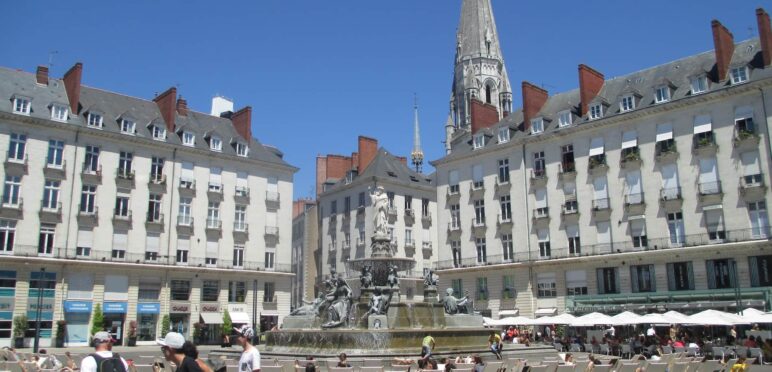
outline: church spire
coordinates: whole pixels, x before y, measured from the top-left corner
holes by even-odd
[[[421,173],[424,156],[421,146],[418,114],[418,110],[417,95],[414,98],[414,136],[413,149],[411,153],[411,161],[415,168],[415,171]]]

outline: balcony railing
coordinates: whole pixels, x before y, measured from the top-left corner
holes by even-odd
[[[267,236],[278,237],[279,231],[279,230],[278,226],[265,226],[265,235]]]
[[[271,191],[266,191],[266,202],[277,203],[280,201],[280,194],[279,192]]]
[[[44,170],[50,177],[56,177],[61,179],[66,178],[67,166],[66,160],[62,160],[61,164],[57,164],[53,163],[47,161]]]
[[[179,215],[177,219],[177,226],[182,227],[192,227],[194,222],[194,220],[192,216],[188,215]]]
[[[749,148],[753,148],[758,146],[759,140],[759,135],[755,133],[754,128],[742,128],[735,126],[733,141],[734,147],[741,148],[745,147]]]
[[[90,178],[98,181],[101,180],[102,172],[102,164],[91,164],[84,162],[82,168],[82,177],[86,178]]]
[[[148,213],[146,217],[146,222],[147,224],[156,225],[163,225],[164,223],[164,214],[162,213],[158,213],[156,214],[152,213]]]
[[[245,233],[248,232],[248,223],[244,222],[234,222],[233,232]]]
[[[415,248],[415,240],[411,239],[405,239],[404,244],[405,248]]]
[[[452,222],[448,223],[448,231],[451,232],[457,232],[461,230],[461,227],[459,222],[457,221]]]
[[[718,147],[715,138],[715,134],[711,132],[705,132],[703,133],[695,134],[693,137],[693,151],[697,152],[705,150],[714,150]]]
[[[23,210],[23,198],[19,197],[15,197],[17,198],[3,198],[3,199],[0,205],[3,209],[10,210],[16,210],[20,211]]]
[[[426,211],[427,212],[423,212],[421,217],[422,221],[422,222],[426,224],[431,223],[432,219],[432,216],[430,212]]]
[[[541,207],[539,208],[535,208],[533,211],[533,219],[537,220],[542,219],[549,218],[549,209],[546,207]]]
[[[675,141],[672,139],[665,140],[656,142],[655,149],[655,156],[658,161],[663,161],[671,159],[678,155],[678,153]]]
[[[485,187],[484,181],[480,180],[476,181],[474,181],[470,183],[470,192],[473,192],[484,191]]]
[[[640,205],[644,204],[644,195],[641,191],[641,193],[632,193],[624,195],[624,201],[626,206],[631,206]]]
[[[501,215],[503,214],[498,214],[497,217],[497,224],[500,225],[506,224],[510,224],[512,223],[512,219],[511,214],[504,216]]]
[[[250,191],[249,187],[243,186],[236,186],[235,188],[234,197],[248,199],[250,196]]]
[[[610,199],[608,198],[596,198],[598,199],[593,199],[592,205],[592,209],[596,211],[599,211],[606,210],[610,209]]]
[[[578,201],[574,200],[568,200],[562,205],[562,209],[561,211],[562,215],[569,215],[578,214]]]
[[[588,165],[588,169],[592,171],[593,170],[608,170],[607,162],[605,154],[600,154],[598,155],[594,155],[589,157]]]
[[[478,217],[472,218],[471,223],[473,228],[482,228],[486,226],[485,217],[483,216]]]
[[[559,164],[559,173],[561,177],[572,176],[576,174],[576,166],[575,162],[561,162],[561,164]]]
[[[4,165],[7,171],[14,168],[20,170],[26,174],[28,167],[28,155],[25,153],[21,159],[12,156],[12,154],[8,154],[8,156],[5,161]]]
[[[660,190],[660,201],[671,201],[682,200],[682,196],[681,187],[672,187],[670,188],[664,188]]]
[[[722,187],[720,181],[712,181],[710,182],[702,182],[698,184],[698,191],[700,196],[717,195],[722,194]]]
[[[126,222],[130,223],[132,220],[132,211],[128,210],[114,209],[113,221],[118,222]]]
[[[222,228],[222,220],[218,218],[207,218],[206,225],[206,229],[211,230],[221,230]]]
[[[447,196],[450,197],[458,196],[460,193],[460,186],[457,184],[453,185],[449,185],[447,191]]]
[[[179,184],[179,189],[182,191],[190,191],[195,192],[196,186],[195,180],[189,179],[180,179]]]

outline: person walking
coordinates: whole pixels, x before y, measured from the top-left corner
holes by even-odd
[[[488,340],[488,346],[491,351],[495,354],[498,360],[502,360],[501,350],[502,352],[503,343],[500,335],[496,332],[491,332],[490,336]]]
[[[185,353],[185,340],[182,334],[174,332],[168,332],[164,338],[157,339],[156,343],[161,346],[161,350],[165,359],[169,362],[174,363],[177,367],[176,372],[202,372],[202,370],[194,358],[189,357]]]
[[[95,352],[84,358],[81,362],[80,371],[85,372],[127,372],[129,368],[128,364],[125,359],[116,353],[112,353],[112,345],[114,341],[110,333],[105,331],[99,331],[93,337],[93,341]]]
[[[425,333],[425,337],[423,339],[422,343],[421,358],[425,360],[429,359],[431,356],[436,344],[435,340],[429,333]]]
[[[241,346],[243,350],[239,361],[238,372],[259,372],[261,368],[260,361],[260,354],[256,347],[255,347],[249,342],[254,336],[254,331],[249,325],[245,325],[240,328],[234,328],[234,340],[237,345]]]

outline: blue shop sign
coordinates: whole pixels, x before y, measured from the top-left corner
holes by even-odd
[[[64,307],[65,313],[91,313],[92,309],[92,301],[64,301]]]
[[[160,312],[160,303],[138,303],[137,306],[137,313],[140,314],[159,314]]]
[[[127,313],[127,302],[104,302],[103,307],[103,313],[123,313],[123,314]]]

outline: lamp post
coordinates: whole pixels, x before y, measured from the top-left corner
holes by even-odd
[[[38,353],[39,347],[40,332],[42,309],[42,303],[43,295],[42,297],[43,290],[42,285],[45,273],[45,268],[40,268],[40,275],[37,282],[37,289],[38,293],[37,302],[36,321],[35,334],[33,348],[33,353]]]
[[[731,268],[730,274],[731,272],[736,305],[736,311],[742,316],[742,302],[741,304],[742,298],[741,291],[739,283],[739,277],[737,271],[737,264],[735,260],[731,258],[730,262]]]
[[[254,335],[258,341],[256,343],[255,340],[251,340],[255,344],[259,344],[259,340],[260,336],[257,330],[257,318],[256,314],[257,308],[257,279],[253,279],[253,304],[252,315],[253,313],[252,327]]]

